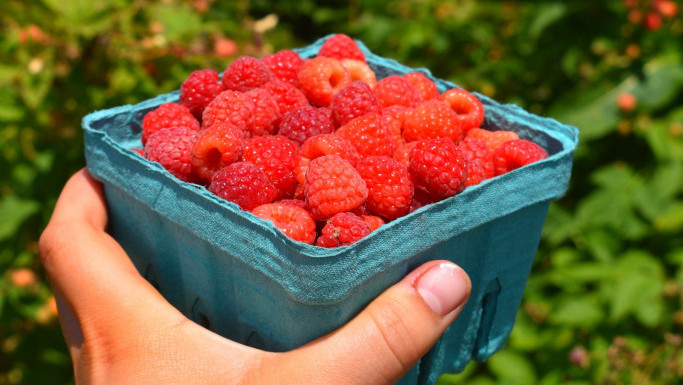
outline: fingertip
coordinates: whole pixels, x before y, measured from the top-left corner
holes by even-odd
[[[407,280],[423,300],[433,312],[442,317],[446,316],[461,309],[467,301],[471,292],[471,282],[466,272],[459,266],[449,261],[441,260],[437,261],[432,261],[423,265],[408,276]]]

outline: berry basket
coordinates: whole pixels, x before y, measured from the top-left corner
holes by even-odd
[[[141,124],[144,114],[165,102],[178,100],[178,91],[138,103],[90,113],[83,120],[87,166],[91,174],[103,183],[110,214],[109,231],[126,250],[142,275],[171,303],[191,319],[232,340],[266,350],[285,352],[336,329],[357,314],[368,302],[420,264],[433,259],[449,259],[464,268],[472,280],[472,294],[464,310],[429,353],[401,379],[400,384],[433,384],[442,373],[461,371],[470,360],[485,360],[504,346],[512,327],[537,249],[549,203],[563,195],[567,190],[578,133],[574,127],[528,113],[515,105],[503,105],[477,93],[486,110],[484,128],[511,130],[543,147],[550,157],[468,188],[456,196],[424,207],[393,221],[350,246],[328,249],[295,242],[267,222],[210,193],[202,186],[179,181],[158,164],[148,161],[129,149],[140,148]],[[433,77],[428,70],[410,68],[370,52],[362,43],[358,42],[377,78],[419,70],[435,81],[441,92],[457,85]],[[297,51],[302,57],[314,57],[325,38]]]

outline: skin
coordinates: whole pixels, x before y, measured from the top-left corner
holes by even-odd
[[[52,217],[39,242],[41,258],[57,300],[60,322],[72,360],[77,384],[293,384],[392,384],[411,368],[434,344],[460,312],[472,289],[469,279],[462,269],[454,269],[462,284],[445,308],[435,311],[417,290],[418,283],[428,270],[444,265],[445,261],[431,261],[421,266],[379,296],[351,321],[335,331],[289,352],[276,353],[259,350],[226,339],[192,322],[173,307],[139,274],[120,245],[106,233],[107,212],[101,186],[82,169],[67,182],[57,203]]]

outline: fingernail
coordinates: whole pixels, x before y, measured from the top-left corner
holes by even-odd
[[[415,284],[416,289],[422,298],[433,311],[441,316],[445,316],[465,302],[469,292],[469,281],[460,267],[450,263],[441,263],[441,264],[433,266],[422,275]]]

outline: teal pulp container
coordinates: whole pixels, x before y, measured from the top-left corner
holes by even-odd
[[[360,312],[367,303],[419,265],[432,259],[448,259],[465,268],[472,281],[472,296],[459,317],[434,346],[398,383],[403,384],[433,384],[442,373],[462,371],[470,360],[483,361],[503,347],[511,331],[537,249],[550,202],[563,196],[567,190],[578,136],[576,128],[525,111],[514,105],[504,105],[477,93],[486,109],[484,128],[511,130],[545,148],[550,157],[471,187],[456,196],[425,207],[385,225],[351,246],[327,249],[292,241],[271,224],[210,193],[204,186],[180,182],[160,166],[134,153],[130,148],[140,148],[141,122],[145,113],[166,102],[179,100],[177,91],[135,104],[90,113],[83,120],[87,169],[103,185],[110,215],[109,232],[124,248],[142,275],[173,305],[190,319],[231,340],[271,351],[288,351],[336,329]],[[375,55],[358,41],[378,78],[415,71],[426,73],[442,91],[457,85],[433,77],[428,70],[409,68],[393,60]],[[313,57],[327,37],[297,51],[303,57]]]

